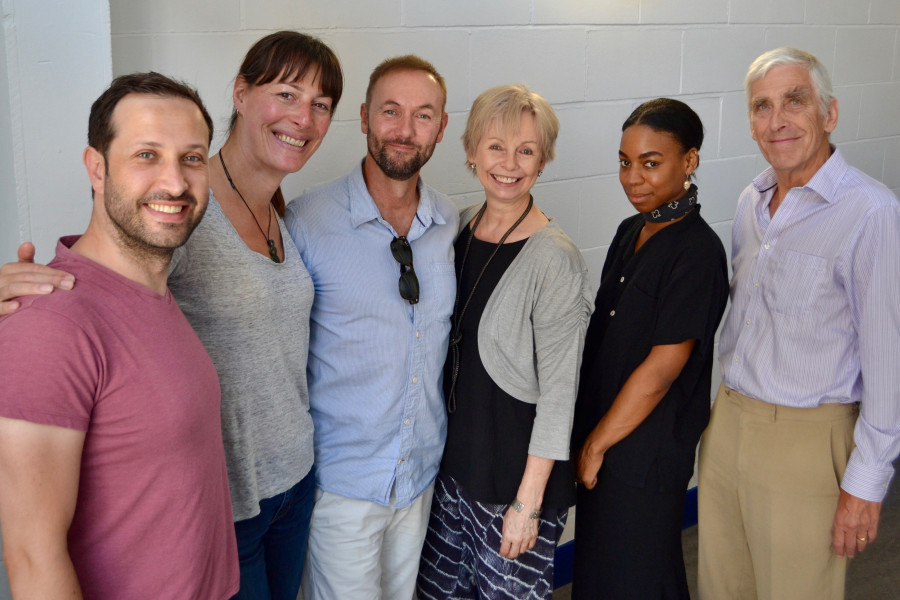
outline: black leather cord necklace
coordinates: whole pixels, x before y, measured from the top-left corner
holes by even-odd
[[[220,150],[219,155],[222,166],[226,177],[231,187],[238,195],[250,213],[254,221],[263,235],[267,242],[269,255],[272,261],[279,264],[281,261],[279,257],[276,245],[273,239],[270,238],[267,232],[270,231],[271,225],[272,211],[275,209],[267,202],[269,219],[266,230],[264,231],[252,210],[240,192],[235,185],[226,166],[223,156],[223,152]]]

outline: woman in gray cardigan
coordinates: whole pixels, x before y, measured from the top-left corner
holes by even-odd
[[[531,190],[546,163],[553,159],[559,123],[548,102],[521,84],[491,88],[474,101],[463,137],[468,166],[484,187],[486,203],[464,210],[461,217],[461,233],[455,245],[458,288],[444,382],[449,417],[447,443],[438,479],[418,580],[418,598],[551,598],[554,551],[574,499],[574,472],[569,460],[569,443],[581,351],[592,304],[584,260],[572,241],[534,205]]]

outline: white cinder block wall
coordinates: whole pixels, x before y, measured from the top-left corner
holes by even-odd
[[[347,173],[366,151],[359,127],[359,110],[370,71],[385,57],[414,52],[433,62],[447,80],[450,121],[447,133],[425,170],[426,181],[450,195],[461,206],[481,200],[479,183],[465,170],[460,138],[471,101],[488,86],[523,81],[554,104],[561,122],[557,159],[547,167],[534,192],[537,204],[562,225],[583,251],[596,286],[608,245],[620,220],[633,213],[617,179],[617,154],[621,124],[639,102],[659,96],[677,97],[694,107],[707,128],[698,176],[703,212],[730,250],[731,221],[739,192],[765,165],[749,133],[742,82],[750,62],[767,49],[791,44],[814,52],[830,70],[840,106],[840,122],[833,137],[853,164],[899,191],[900,174],[900,0],[454,0],[334,0],[329,3],[304,0],[202,0],[188,7],[176,0],[142,3],[110,0],[114,73],[154,69],[195,82],[222,130],[231,109],[230,90],[237,67],[248,46],[264,34],[288,27],[320,36],[337,52],[345,71],[345,92],[327,139],[301,173],[286,178],[285,195],[292,198],[309,186]]]
[[[832,138],[854,165],[900,192],[900,0],[383,0],[215,0],[138,2],[110,0],[113,74],[152,69],[183,78],[197,86],[222,130],[230,111],[230,89],[238,64],[248,47],[264,34],[289,27],[321,36],[338,54],[345,70],[345,93],[327,139],[302,173],[286,178],[285,195],[291,198],[308,186],[346,173],[365,153],[357,118],[370,70],[385,57],[412,52],[431,60],[447,79],[450,122],[446,136],[425,171],[426,179],[462,205],[479,201],[479,184],[464,170],[460,136],[470,102],[488,86],[522,81],[552,101],[562,123],[557,158],[546,170],[535,190],[536,203],[563,226],[585,254],[596,286],[605,254],[618,222],[632,211],[618,184],[616,162],[621,123],[640,101],[663,95],[683,99],[699,113],[707,129],[698,176],[704,215],[730,249],[730,222],[739,192],[764,166],[747,124],[741,81],[750,62],[765,50],[787,44],[813,51],[829,68],[840,104],[840,121]],[[56,209],[73,198],[28,198],[31,228],[52,227],[55,236],[70,232],[53,219]],[[88,112],[85,105],[46,115],[60,130],[84,135],[86,122],[69,116]],[[80,190],[87,178],[68,175],[71,189]],[[58,84],[47,81],[47,94],[59,95]],[[7,242],[0,260],[11,260]]]
[[[326,3],[303,0],[204,0],[188,5],[176,0],[141,3],[110,0],[114,74],[151,68],[195,82],[222,130],[231,111],[230,90],[236,70],[246,49],[263,34],[290,27],[322,37],[339,54],[345,73],[345,92],[327,139],[302,172],[285,179],[285,195],[292,198],[309,186],[347,173],[365,153],[364,139],[359,129],[359,108],[371,69],[385,57],[414,52],[433,62],[448,82],[449,130],[425,170],[426,179],[461,205],[480,201],[479,183],[467,172],[459,139],[471,101],[486,87],[522,81],[552,102],[561,121],[557,159],[547,167],[534,192],[537,204],[564,227],[585,254],[596,286],[608,245],[620,220],[633,213],[617,180],[617,153],[621,124],[639,102],[659,96],[677,97],[694,107],[707,128],[698,176],[703,214],[730,248],[731,220],[739,193],[765,165],[749,133],[742,82],[750,62],[765,50],[787,44],[813,51],[829,69],[840,105],[839,125],[832,137],[853,164],[900,192],[900,0],[524,0],[336,0]]]

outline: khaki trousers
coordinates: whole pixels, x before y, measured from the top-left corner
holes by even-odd
[[[786,408],[770,404],[743,395],[722,385],[713,407],[710,423],[701,440],[699,462],[699,566],[698,589],[701,600],[843,600],[847,558],[837,559],[832,550],[832,526],[840,490],[839,486],[853,445],[853,431],[858,412],[857,405],[830,404],[811,409]]]

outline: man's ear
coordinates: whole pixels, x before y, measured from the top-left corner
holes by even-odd
[[[439,133],[436,139],[435,143],[439,143],[442,139],[449,120],[449,116],[448,113],[444,112],[441,118],[441,125]]]
[[[105,190],[105,182],[107,169],[105,160],[102,154],[93,147],[89,146],[84,150],[83,157],[83,162],[87,171],[95,195],[99,194],[102,196]]]
[[[368,135],[368,114],[367,107],[366,103],[362,103],[360,107],[361,130],[363,134]]]
[[[829,134],[833,132],[837,125],[838,121],[838,101],[836,98],[832,98],[825,115],[825,132]]]

